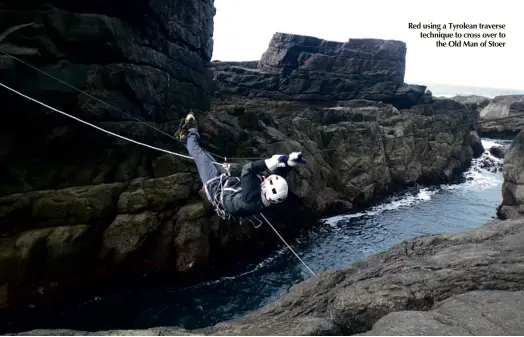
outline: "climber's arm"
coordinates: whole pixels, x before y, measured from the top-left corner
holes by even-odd
[[[240,179],[241,180],[242,194],[242,201],[246,203],[257,203],[260,199],[260,184],[261,182],[258,174],[268,169],[268,167],[265,160],[258,160],[246,164],[243,166]]]

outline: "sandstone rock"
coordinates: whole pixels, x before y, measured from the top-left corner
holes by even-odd
[[[400,41],[371,39],[351,39],[345,43],[322,40],[314,37],[280,33],[276,33],[270,42],[268,49],[262,56],[255,69],[253,62],[235,63],[214,62],[215,79],[219,89],[218,97],[232,94],[250,98],[266,98],[278,100],[289,100],[331,102],[359,98],[388,102],[399,108],[411,107],[419,102],[425,91],[425,86],[410,85],[404,83],[406,44]]]
[[[142,330],[114,330],[90,332],[66,329],[41,329],[24,332],[23,335],[33,336],[47,336],[51,335],[56,336],[198,336],[197,334],[193,334],[184,329],[165,327],[160,328],[153,328]],[[5,334],[8,335],[21,335],[23,334]]]
[[[88,277],[89,271],[96,259],[97,233],[92,227],[84,225],[64,226],[25,231],[14,238],[4,238],[0,240],[0,288],[5,289],[2,305],[6,307],[12,304],[19,304],[30,299],[35,300],[48,293],[52,294],[58,284],[65,287]]]
[[[503,173],[504,181],[502,187],[502,202],[497,211],[497,216],[502,219],[507,219],[518,218],[524,216],[524,177],[523,173],[524,163],[524,133],[522,130],[514,140],[504,156]]]
[[[436,100],[430,104],[422,104],[400,111],[388,104],[364,100],[344,101],[328,107],[319,107],[301,102],[273,101],[258,99],[239,99],[233,96],[214,101],[214,112],[221,119],[232,107],[241,106],[245,112],[256,116],[262,125],[259,130],[246,132],[245,137],[237,136],[232,141],[242,149],[249,149],[242,156],[255,157],[264,153],[284,153],[297,150],[305,152],[309,165],[299,167],[291,178],[291,191],[301,198],[305,204],[323,214],[355,210],[356,205],[368,205],[394,190],[415,182],[447,182],[472,160],[473,148],[477,149],[482,146],[479,137],[466,124],[476,119],[476,111],[450,100]],[[236,126],[238,121],[232,117],[228,123]]]
[[[498,96],[491,100],[491,102],[480,111],[480,116],[482,123],[479,127],[479,133],[485,137],[497,137],[514,136],[519,133],[524,123],[524,95],[508,95],[506,96]],[[503,120],[496,120],[501,118],[508,118]]]
[[[477,132],[478,131],[471,131],[470,134],[470,138],[469,142],[471,145],[473,152],[473,158],[477,158],[481,157],[485,150],[483,146],[482,141],[480,137]]]
[[[39,292],[47,295],[51,282],[62,290],[80,274],[84,283],[94,286],[97,279],[107,271],[115,277],[153,270],[176,271],[176,260],[203,247],[195,247],[177,256],[175,225],[175,214],[191,198],[197,198],[198,180],[193,162],[168,156],[107,135],[4,90],[0,90],[0,97],[5,106],[15,106],[17,113],[0,113],[0,271],[0,306],[42,299],[46,296],[30,297]],[[149,2],[140,0],[132,4],[104,1],[77,3],[50,0],[43,5],[35,2],[22,6],[14,1],[3,2],[0,14],[0,49],[85,92],[80,92],[5,55],[0,55],[0,78],[1,82],[43,102],[108,130],[147,144],[183,153],[185,148],[166,135],[147,127],[141,120],[170,135],[178,128],[178,119],[191,110],[208,112],[214,87],[209,62],[211,58],[214,8],[213,1],[163,1]],[[74,290],[67,295],[75,297],[79,291]],[[54,304],[58,298],[51,296]]]
[[[426,90],[420,101],[420,104],[428,104],[433,103],[434,99],[433,95],[431,91],[432,90],[427,89]]]
[[[118,262],[125,259],[129,254],[135,252],[142,247],[144,243],[150,236],[151,232],[157,231],[160,225],[160,221],[155,213],[148,211],[136,214],[124,214],[118,215],[111,225],[104,231],[102,246],[102,251],[104,255],[112,253],[114,259]]]
[[[522,243],[524,236],[524,219],[517,220],[493,221],[479,228],[464,233],[421,236],[398,244],[387,251],[370,256],[367,260],[351,265],[347,269],[323,273],[293,287],[288,294],[265,306],[240,318],[217,324],[212,327],[188,331],[175,328],[160,328],[132,331],[133,334],[155,335],[161,331],[169,334],[186,333],[202,335],[349,335],[353,334],[374,335],[466,335],[492,334],[521,335],[524,331],[523,319],[524,299],[524,257]],[[87,334],[79,331],[59,330],[51,334],[64,333],[75,335]],[[130,332],[127,330],[114,330],[97,333],[118,335]],[[51,332],[44,329],[22,333],[28,335],[38,335]]]
[[[403,311],[390,313],[373,324],[373,329],[365,333],[356,335],[427,335],[448,335],[452,336],[461,335],[521,335],[524,331],[523,315],[524,303],[524,293],[520,291],[481,290],[483,291],[474,291],[451,297],[441,302],[436,303],[430,311]]]
[[[344,270],[328,272],[294,286],[288,294],[256,311],[234,320],[217,324],[213,327],[191,331],[196,333],[219,335],[257,335],[312,334],[319,331],[323,334],[342,334],[347,335],[369,331],[375,323],[377,330],[372,330],[369,334],[424,334],[448,334],[459,333],[478,320],[482,313],[497,320],[483,322],[484,331],[504,331],[508,334],[519,334],[523,332],[522,319],[522,292],[514,293],[509,291],[522,291],[524,287],[523,253],[521,242],[524,237],[524,220],[492,221],[483,227],[464,233],[426,236],[410,240],[394,246],[386,252],[374,255]],[[385,315],[395,312],[391,317],[411,317],[420,318],[419,322],[399,322],[397,329],[391,326],[391,319]],[[451,316],[454,311],[458,314],[447,321],[427,322],[434,317]],[[449,330],[432,330],[441,326],[438,322],[447,324]],[[478,334],[482,327],[478,327],[470,333]],[[490,290],[486,292],[472,292],[476,290]],[[495,290],[503,290],[508,292],[492,292]]]
[[[113,201],[124,189],[126,185],[122,183],[96,185],[72,187],[59,190],[48,190],[14,194],[0,198],[0,233],[4,235],[12,235],[31,228],[49,227],[66,225],[87,224],[109,219],[116,214],[116,208]]]
[[[196,181],[195,175],[190,173],[178,173],[167,177],[152,179],[146,179],[140,178],[130,182],[129,187],[119,196],[118,203],[119,212],[124,213],[135,213],[145,209],[162,210],[167,206],[175,202],[179,202],[187,199],[196,188],[194,185]]]

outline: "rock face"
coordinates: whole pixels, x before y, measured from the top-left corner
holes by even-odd
[[[307,36],[276,33],[271,40],[268,50],[263,54],[259,62],[226,63],[214,62],[215,74],[219,89],[219,96],[233,94],[251,98],[266,98],[278,100],[285,100],[330,102],[357,99],[375,100],[393,104],[396,108],[408,108],[418,103],[425,91],[426,86],[409,85],[404,83],[406,44],[400,41],[371,39],[352,39],[344,43],[329,41]]]
[[[324,335],[328,334],[345,335],[366,332],[380,319],[390,313],[401,311],[425,311],[442,307],[441,302],[453,296],[476,290],[495,290],[520,291],[524,290],[523,248],[521,243],[524,238],[524,220],[507,220],[492,222],[480,228],[465,233],[427,236],[406,241],[393,247],[386,252],[375,255],[344,270],[325,273],[297,285],[286,295],[274,302],[239,319],[218,324],[212,328],[193,331],[199,333],[227,335],[268,335],[276,334],[299,335]],[[503,305],[514,305],[516,299],[501,301]],[[524,332],[521,322],[518,327],[520,333]],[[522,301],[517,306],[522,309]],[[511,321],[516,323],[518,316]],[[474,306],[469,309],[475,311]]]
[[[315,209],[324,214],[353,211],[366,206],[398,189],[414,183],[433,183],[448,182],[463,168],[470,163],[473,156],[473,148],[480,148],[476,155],[482,154],[483,148],[476,133],[463,125],[475,119],[475,111],[469,110],[463,105],[450,100],[437,100],[430,104],[417,105],[409,109],[400,111],[388,104],[363,100],[340,102],[335,106],[321,107],[293,102],[262,100],[257,99],[249,100],[233,96],[228,99],[214,101],[213,110],[217,116],[235,129],[244,128],[245,135],[235,138],[234,144],[242,150],[235,155],[243,157],[259,157],[266,153],[286,153],[297,150],[305,152],[309,165],[298,168],[291,188],[307,206]]]
[[[452,336],[461,335],[471,335],[475,336],[484,335],[522,335],[524,331],[523,315],[524,303],[524,291],[508,291],[484,290],[470,292],[455,296],[435,304],[431,310],[426,312],[414,311],[403,311],[391,313],[382,318],[374,324],[373,329],[360,335],[382,336],[387,335],[448,335]]]
[[[466,233],[423,236],[397,244],[388,251],[371,256],[365,261],[351,265],[348,269],[324,273],[293,287],[290,292],[276,301],[238,319],[221,323],[209,328],[188,331],[175,328],[160,328],[134,331],[138,334],[157,335],[177,334],[220,335],[349,335],[353,334],[376,335],[522,335],[524,331],[524,249],[522,245],[524,238],[524,220],[495,221]],[[96,334],[124,335],[130,331],[114,330]],[[46,335],[51,332],[35,330],[23,335]],[[65,334],[80,335],[86,333],[77,331],[60,331]]]
[[[482,122],[479,126],[479,135],[487,137],[494,137],[514,136],[519,133],[524,123],[524,95],[509,95],[505,96],[498,96],[496,97],[480,111],[480,118]],[[497,121],[498,118],[504,118],[511,117],[515,115],[515,117]]]
[[[475,95],[459,95],[449,98],[451,99],[458,102],[462,104],[469,105],[477,107],[476,108],[479,112],[487,106],[491,101],[491,99],[487,97]]]
[[[498,217],[502,219],[508,219],[520,218],[524,216],[524,177],[523,173],[524,167],[524,133],[522,130],[513,141],[506,153],[504,157],[503,174],[504,180],[502,188],[502,195],[503,199],[497,213]]]
[[[195,170],[186,161],[146,149],[107,135],[44,108],[0,88],[3,110],[0,119],[0,307],[38,301],[47,294],[53,295],[55,290],[109,279],[116,275],[142,274],[147,271],[179,272],[208,261],[211,233],[218,233],[212,218],[202,216],[208,213],[196,192],[199,187]],[[212,94],[212,73],[208,67],[212,52],[213,17],[215,12],[212,0],[160,0],[151,2],[139,0],[132,4],[106,1],[80,2],[49,1],[44,4],[9,1],[0,3],[0,49],[86,92],[89,97],[5,55],[0,55],[0,80],[21,92],[106,129],[139,141],[180,152],[182,148],[171,139],[146,127],[133,118],[146,120],[169,134],[175,131],[179,118],[191,109],[208,111]]]

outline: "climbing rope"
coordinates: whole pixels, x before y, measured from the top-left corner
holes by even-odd
[[[31,101],[51,110],[59,113],[75,120],[82,123],[92,127],[98,130],[108,134],[128,141],[148,148],[173,155],[184,158],[194,160],[192,157],[160,148],[149,145],[120,135],[100,127],[76,117],[69,114],[46,104],[20,92],[0,82],[0,86]],[[275,232],[282,241],[299,260],[311,273],[314,277],[316,275],[311,269],[299,256],[292,248],[284,239],[274,227],[268,219],[261,213],[260,214],[266,222]],[[216,163],[214,164],[223,165],[220,163]]]
[[[354,144],[348,144],[330,148],[314,151],[305,151],[309,154],[314,154],[343,149],[347,149],[377,143],[381,143],[385,140],[387,141],[405,138],[419,139],[423,139],[425,138],[415,136],[422,136],[437,132],[446,131],[471,126],[477,126],[481,124],[496,122],[513,118],[524,117],[524,113],[511,116],[497,118],[481,121],[474,120],[473,122],[447,127],[431,129],[427,129],[421,132],[371,141],[367,142],[363,142],[363,138],[361,134],[361,141]],[[74,90],[87,96],[111,108],[116,110],[148,127],[153,129],[169,137],[174,140],[177,140],[173,136],[166,132],[104,101],[64,81],[59,78],[48,73],[32,65],[0,48],[0,53],[5,55],[29,67],[34,70],[59,82]],[[232,160],[252,160],[265,159],[261,157],[227,157]],[[209,151],[208,152],[212,155],[221,159],[227,159],[225,157]],[[128,140],[130,141],[138,144],[136,141]],[[154,148],[148,145],[143,146]],[[165,152],[167,150],[159,150]],[[121,138],[123,136],[116,136]],[[180,156],[184,155],[176,154]]]
[[[127,116],[132,119],[141,123],[169,137],[174,140],[177,140],[173,136],[166,132],[130,114],[90,94],[66,82],[59,78],[48,73],[7,52],[0,48],[0,52],[5,55],[15,60],[36,71],[59,82],[68,87],[76,91],[85,95],[90,98]]]
[[[44,107],[73,119],[77,121],[92,127],[98,130],[108,134],[128,141],[142,146],[162,152],[188,159],[194,159],[190,156],[184,155],[156,147],[143,143],[137,141],[120,135],[100,127],[76,117],[62,111],[46,104],[33,98],[26,95],[0,82],[0,86],[17,94]]]
[[[260,214],[261,216],[268,224],[278,236],[284,243],[287,247],[297,258],[313,276],[317,276],[316,275],[311,269],[300,257],[285,240],[280,234],[273,226],[265,216],[261,213]]]

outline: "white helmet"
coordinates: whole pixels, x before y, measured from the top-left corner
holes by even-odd
[[[285,179],[278,175],[274,174],[267,177],[262,181],[261,185],[262,197],[270,204],[283,202],[287,198],[288,194],[288,185]]]

